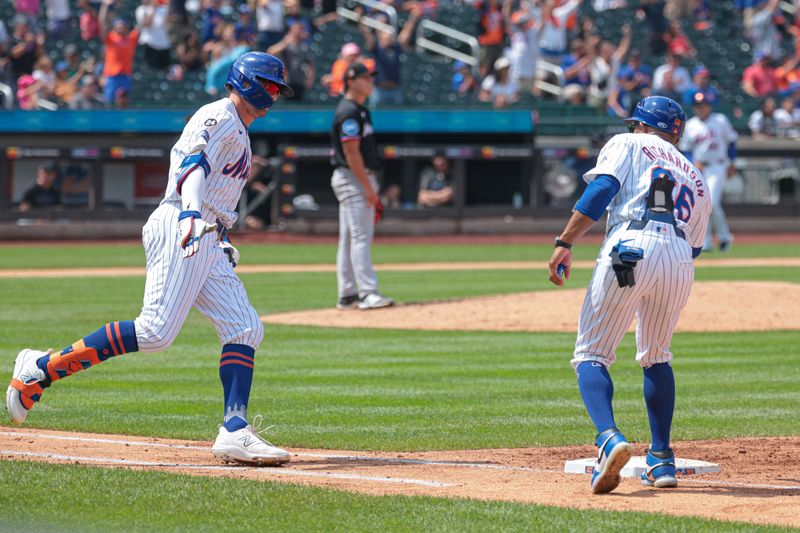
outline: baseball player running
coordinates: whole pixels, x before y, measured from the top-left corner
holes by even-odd
[[[712,112],[712,107],[715,102],[714,94],[707,91],[697,91],[692,98],[695,116],[688,120],[680,148],[703,174],[707,184],[712,204],[711,218],[706,234],[703,250],[711,250],[713,246],[712,232],[716,234],[720,251],[727,251],[733,240],[722,205],[722,198],[727,178],[733,175],[734,171],[733,161],[736,155],[736,142],[739,136],[726,116],[720,113]]]
[[[644,484],[661,488],[677,486],[675,459],[670,440],[675,394],[670,343],[681,310],[687,302],[694,276],[693,259],[700,254],[711,207],[708,191],[701,174],[676,148],[684,129],[685,115],[678,103],[666,97],[652,96],[639,102],[628,122],[632,132],[614,136],[602,149],[595,167],[583,176],[588,184],[565,228],[556,241],[549,265],[550,281],[561,287],[569,276],[573,261],[572,246],[607,211],[607,231],[581,311],[572,365],[577,373],[579,389],[589,415],[597,429],[598,456],[591,482],[592,493],[607,493],[618,487],[620,472],[633,453],[633,447],[616,427],[612,406],[613,384],[608,371],[616,359],[616,348],[636,315],[637,361],[644,370],[644,393],[651,433],[651,444],[646,457],[648,468],[641,478]]]
[[[335,168],[330,182],[339,204],[339,242],[337,256],[338,309],[343,310],[357,308],[364,310],[383,308],[395,304],[392,299],[381,294],[378,289],[378,280],[372,263],[371,252],[377,211],[383,210],[378,195],[376,172],[381,166],[369,110],[363,104],[372,92],[373,74],[362,63],[354,63],[345,73],[345,95],[336,108],[331,134],[332,146],[331,163]]]
[[[263,325],[234,269],[240,255],[227,238],[227,231],[236,220],[235,208],[249,172],[252,157],[247,129],[255,119],[264,116],[281,95],[292,96],[292,91],[284,81],[284,64],[276,58],[262,52],[248,52],[232,64],[227,80],[228,96],[202,107],[192,116],[171,152],[170,174],[165,196],[142,229],[147,271],[144,301],[140,315],[134,320],[109,323],[58,352],[23,349],[17,356],[11,382],[6,394],[6,407],[13,421],[19,425],[52,383],[116,356],[137,351],[154,352],[166,349],[174,341],[193,305],[212,321],[222,346],[219,370],[223,388],[224,418],[211,452],[221,460],[263,464],[281,464],[290,460],[287,452],[265,441],[247,421],[247,410],[253,374],[255,352],[263,338]]]

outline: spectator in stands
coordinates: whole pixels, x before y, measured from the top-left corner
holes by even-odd
[[[361,48],[354,42],[348,42],[342,46],[340,53],[340,57],[333,63],[330,74],[324,74],[320,80],[324,87],[328,87],[330,96],[338,96],[342,94],[344,89],[344,75],[349,66],[357,62],[364,64],[373,73],[375,69],[375,63],[373,59],[365,58],[361,57]]]
[[[754,139],[767,139],[776,137],[779,131],[786,126],[786,118],[784,113],[777,113],[776,106],[776,100],[772,97],[768,96],[763,101],[759,109],[753,112],[748,121],[748,126]]]
[[[423,208],[430,207],[443,207],[451,204],[454,198],[454,190],[449,165],[449,161],[444,156],[438,155],[433,157],[431,162],[432,166],[425,167],[421,173],[417,201],[417,206]]]
[[[678,20],[689,18],[693,10],[693,0],[666,0],[664,8],[664,16],[671,21],[680,21]]]
[[[621,67],[622,61],[627,54],[630,47],[632,31],[630,26],[626,24],[622,29],[622,38],[617,48],[610,41],[600,41],[596,46],[593,60],[590,66],[590,77],[591,81],[588,93],[588,102],[590,106],[602,107],[606,105],[610,91],[616,83],[616,79]]]
[[[204,63],[202,50],[200,44],[199,34],[195,31],[188,30],[184,33],[181,41],[176,48],[176,58],[178,63],[184,71],[194,71],[200,69]]]
[[[794,92],[794,88],[800,84],[800,68],[797,67],[800,63],[800,57],[796,53],[790,55],[782,64],[775,69],[776,90],[783,95],[787,95]]]
[[[744,70],[742,78],[742,90],[747,94],[753,97],[764,97],[774,93],[777,88],[777,82],[774,68],[771,65],[771,57],[759,51],[754,57],[754,63],[749,66]]]
[[[375,31],[376,35],[360,21],[359,26],[365,41],[365,46],[375,59],[375,69],[374,88],[370,98],[370,106],[391,105],[403,105],[403,90],[401,80],[401,67],[400,56],[408,47],[411,34],[415,27],[421,10],[414,9],[410,14],[397,37],[393,34],[382,31]]]
[[[258,33],[258,45],[260,50],[265,50],[282,39],[284,32],[284,25],[283,6],[280,0],[256,0],[256,21]]]
[[[532,94],[537,74],[537,62],[539,54],[538,44],[539,32],[539,26],[532,18],[529,12],[522,9],[512,14],[510,21],[510,46],[507,52],[507,56],[511,62],[511,76],[518,85],[521,94]]]
[[[455,61],[453,66],[454,72],[451,83],[451,90],[461,96],[472,96],[478,88],[478,84],[470,66],[462,61]]]
[[[571,53],[565,57],[562,62],[561,67],[564,72],[565,84],[576,84],[584,87],[588,87],[591,81],[590,74],[590,66],[593,59],[587,51],[585,43],[582,39],[574,39],[571,43],[570,47]]]
[[[295,24],[300,24],[303,29],[304,41],[310,45],[313,37],[315,23],[302,12],[300,2],[297,0],[285,0],[284,5],[285,10],[284,21],[285,28],[288,32],[289,28]]]
[[[629,53],[628,62],[625,66],[633,72],[633,78],[636,82],[636,90],[640,91],[646,87],[652,87],[652,70],[649,65],[642,63],[640,53],[638,50],[634,49]]]
[[[404,207],[402,200],[402,189],[398,183],[385,184],[381,197],[381,201],[385,208],[392,209],[399,209]],[[408,207],[414,207],[413,203],[412,205]]]
[[[70,76],[77,72],[81,65],[81,58],[76,45],[72,43],[68,43],[64,48],[63,60],[67,65],[68,73]]]
[[[643,72],[634,70],[630,63],[621,69],[618,75],[618,81],[609,93],[608,100],[608,115],[624,118],[630,117],[634,107],[639,100],[649,95],[650,91],[649,78],[641,75]]]
[[[653,81],[653,94],[666,96],[679,101],[681,97],[691,86],[692,82],[690,73],[681,63],[681,57],[672,53],[668,53],[666,63],[658,67],[655,71]]]
[[[80,9],[79,22],[81,37],[82,41],[89,41],[99,37],[100,35],[100,26],[98,9],[88,0],[79,0],[78,4]]]
[[[52,98],[54,95],[56,83],[56,73],[53,67],[53,61],[48,55],[42,55],[36,62],[34,66],[33,76],[39,83],[39,96],[45,98]]]
[[[135,14],[137,25],[140,29],[139,44],[143,46],[145,62],[153,69],[163,71],[171,64],[171,45],[167,29],[168,8],[165,0],[141,0],[141,4],[136,9]]]
[[[496,60],[502,55],[506,28],[500,0],[477,0],[474,5],[480,15],[477,34],[480,47],[479,54],[479,68],[481,77],[486,77]]]
[[[63,39],[66,35],[69,29],[69,24],[71,12],[68,0],[45,0],[47,20],[47,34],[53,40]]]
[[[764,54],[774,59],[780,59],[783,54],[781,47],[781,37],[773,17],[780,0],[755,0],[754,5],[745,9],[743,16],[745,32],[752,45],[752,50],[754,61],[757,54]]]
[[[222,0],[203,0],[203,7],[202,29],[200,37],[200,41],[204,46],[207,42],[216,40],[219,32],[217,26],[225,20],[220,9],[222,5]]]
[[[114,0],[103,0],[99,15],[101,36],[104,42],[105,59],[103,69],[104,91],[108,105],[116,104],[116,96],[120,88],[129,93],[132,86],[131,80],[134,56],[140,33],[138,28],[129,31],[128,21],[118,17],[112,23],[108,22],[110,18],[109,9]]]
[[[69,64],[65,61],[60,61],[56,66],[55,70],[56,76],[54,90],[54,94],[57,100],[57,104],[61,107],[70,105],[72,100],[77,92],[77,82],[81,75],[77,73],[74,77],[70,78],[69,73]]]
[[[305,27],[297,21],[289,29],[283,39],[268,49],[267,53],[280,58],[284,63],[286,69],[285,78],[286,83],[295,91],[292,99],[302,102],[305,92],[313,86],[315,79],[315,71],[313,62],[310,55],[309,47],[305,38]]]
[[[35,184],[25,192],[19,206],[19,210],[23,212],[27,212],[34,208],[39,208],[52,207],[60,205],[60,193],[55,184],[59,174],[58,166],[54,162],[49,162],[39,166]]]
[[[481,85],[481,90],[479,95],[479,99],[484,102],[492,102],[495,108],[503,108],[518,100],[518,87],[516,83],[510,76],[510,61],[505,57],[501,57],[494,63],[494,74],[485,78]]]
[[[25,74],[32,74],[35,62],[43,54],[45,39],[45,35],[41,33],[37,34],[31,27],[26,16],[19,14],[14,17],[14,31],[10,37],[8,46],[10,67],[12,77],[16,79]]]
[[[237,58],[248,51],[249,47],[238,42],[234,25],[226,22],[220,25],[218,29],[220,36],[219,40],[207,42],[203,48],[210,54],[210,61],[207,66],[206,75],[205,89],[208,94],[217,95],[224,91],[228,73],[230,67]]]
[[[719,101],[719,97],[717,89],[710,84],[710,73],[707,67],[700,65],[695,68],[693,73],[692,84],[690,88],[684,92],[682,100],[686,106],[692,106],[694,102],[694,96],[697,92],[701,91],[708,95],[711,101]]]
[[[254,48],[257,42],[257,30],[256,25],[252,19],[252,12],[248,4],[244,3],[238,7],[238,20],[235,26],[237,40],[241,43],[246,43],[249,47]]]
[[[30,74],[24,74],[17,79],[17,88],[16,97],[19,108],[23,110],[34,110],[39,108],[39,92],[42,85]]]
[[[667,49],[668,53],[682,57],[695,57],[697,53],[688,36],[684,33],[679,20],[672,20],[664,36],[667,43]]]
[[[540,24],[539,39],[540,59],[559,66],[567,52],[568,33],[576,24],[576,12],[583,0],[542,0],[541,9],[538,23]]]
[[[71,101],[69,107],[75,110],[86,110],[101,109],[105,107],[105,103],[103,98],[100,94],[96,79],[93,75],[84,75],[80,81],[80,88],[78,92]]]
[[[778,136],[792,138],[796,139],[800,137],[800,121],[798,121],[800,115],[796,106],[796,99],[792,96],[788,96],[782,101],[780,108],[775,111],[777,126],[777,130]]]

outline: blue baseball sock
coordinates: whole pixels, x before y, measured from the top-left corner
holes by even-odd
[[[255,349],[249,346],[240,344],[225,344],[222,349],[219,372],[223,387],[225,406],[224,427],[231,432],[244,428],[247,424],[247,410],[253,374]]]
[[[651,450],[658,451],[665,451],[669,449],[670,439],[670,434],[675,402],[675,385],[673,371],[669,363],[659,363],[644,369],[644,397],[647,408],[651,435]]]
[[[601,363],[590,361],[583,361],[577,368],[579,390],[589,415],[596,427],[598,434],[608,429],[616,427],[613,414],[612,402],[613,394],[613,383],[605,366]]]
[[[37,366],[53,381],[63,378],[113,357],[127,353],[138,351],[138,342],[136,338],[134,321],[110,322],[87,336],[80,339],[63,350],[43,356],[37,360]]]

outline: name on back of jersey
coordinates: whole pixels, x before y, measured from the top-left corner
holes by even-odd
[[[641,149],[643,154],[650,160],[655,162],[660,160],[671,164],[678,168],[694,182],[698,196],[704,197],[704,183],[700,176],[698,176],[698,171],[685,158],[678,154],[672,154],[669,150],[665,150],[661,147],[650,145],[644,145]]]

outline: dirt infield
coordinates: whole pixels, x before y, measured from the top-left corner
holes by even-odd
[[[550,332],[575,332],[586,288],[578,288],[472,298],[446,302],[403,305],[369,312],[339,311],[334,308],[276,314],[262,317],[265,323],[335,327],[424,330],[472,330]],[[800,285],[782,282],[727,282],[695,282],[687,307],[683,311],[677,328],[678,332],[800,330]]]
[[[800,496],[800,481],[795,474],[793,452],[800,447],[800,437],[681,442],[673,444],[679,457],[697,458],[721,464],[720,473],[682,477],[678,489],[661,490],[644,487],[636,479],[625,479],[617,490],[608,495],[593,496],[588,490],[589,476],[563,473],[564,460],[594,456],[593,446],[408,453],[387,453],[328,450],[291,449],[293,460],[283,468],[259,468],[220,464],[210,453],[211,442],[184,441],[114,435],[85,434],[0,427],[0,459],[177,472],[200,476],[214,476],[321,486],[375,495],[421,495],[521,502],[563,507],[623,511],[658,512],[723,520],[800,527],[800,515],[796,512]],[[638,455],[644,453],[644,445],[636,445]]]

